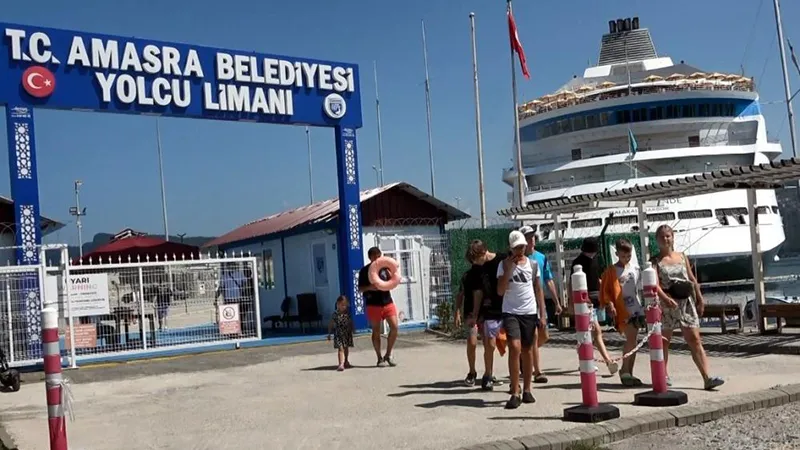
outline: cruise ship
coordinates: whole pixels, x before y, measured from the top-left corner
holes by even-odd
[[[766,163],[782,154],[781,143],[769,141],[753,79],[742,75],[713,72],[657,54],[649,29],[639,27],[639,17],[609,21],[609,32],[603,36],[597,65],[586,69],[581,77],[576,75],[556,92],[518,106],[524,186],[524,204],[531,204],[556,198],[613,190],[736,166]],[[686,252],[694,263],[701,281],[716,281],[746,278],[752,275],[746,193],[743,189],[681,198],[667,198],[644,206],[651,233],[661,224],[670,224],[675,230],[675,249]],[[606,224],[606,233],[638,232],[637,210],[629,209],[603,209],[561,217],[565,239],[599,235]],[[786,238],[774,190],[758,190],[757,209],[764,262],[771,263]],[[508,201],[518,205],[516,165],[503,171],[503,180],[512,187]],[[524,221],[536,227],[542,240],[552,239],[553,223],[542,220]]]

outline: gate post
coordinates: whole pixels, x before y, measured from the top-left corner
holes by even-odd
[[[365,313],[363,296],[358,290],[358,275],[363,263],[364,250],[362,245],[363,235],[361,215],[361,204],[357,160],[356,129],[339,126],[335,126],[335,135],[337,163],[339,205],[337,235],[340,292],[348,297],[350,301],[350,310],[354,328],[359,331],[368,328]]]
[[[41,229],[39,207],[39,197],[34,127],[33,109],[27,106],[7,104],[6,109],[7,135],[8,141],[10,185],[15,214],[15,240],[17,265],[36,265],[40,264],[39,251],[41,243]],[[40,292],[40,282],[38,274],[32,272],[21,275],[19,289],[14,290],[14,303],[24,310],[14,312],[25,317],[25,322],[28,356],[38,359],[41,355],[41,321],[42,299]]]

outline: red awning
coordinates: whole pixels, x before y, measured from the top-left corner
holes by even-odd
[[[147,236],[134,236],[113,241],[96,249],[80,258],[81,264],[96,264],[100,262],[109,263],[117,263],[121,258],[121,262],[134,261],[144,261],[148,260],[153,261],[199,259],[199,251],[198,247],[180,243],[167,241],[163,239]]]

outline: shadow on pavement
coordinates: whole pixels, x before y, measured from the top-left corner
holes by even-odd
[[[415,390],[411,390],[403,392],[395,393],[388,394],[387,396],[392,397],[404,397],[412,395],[429,395],[433,394],[448,395],[463,395],[475,393],[481,390],[474,387],[463,387],[458,389],[439,390],[423,389]]]
[[[336,371],[339,365],[324,365],[326,366],[321,366],[310,368],[301,369],[301,371]],[[353,369],[357,369],[378,368],[374,366],[352,365],[348,370]]]
[[[397,387],[403,388],[410,389],[449,389],[459,387],[464,387],[465,385],[463,380],[456,380],[452,381],[445,381],[426,383],[406,385],[401,385]]]
[[[501,401],[488,401],[478,398],[471,399],[463,398],[456,399],[441,400],[428,403],[418,404],[414,406],[427,409],[452,406],[450,407],[465,407],[478,408],[499,407],[505,404],[505,400]]]

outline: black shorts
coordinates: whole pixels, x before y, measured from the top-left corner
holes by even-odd
[[[536,334],[539,323],[539,318],[537,314],[529,315],[517,315],[503,313],[503,327],[505,328],[507,336],[509,340],[520,340],[523,349],[529,349],[534,343]]]

